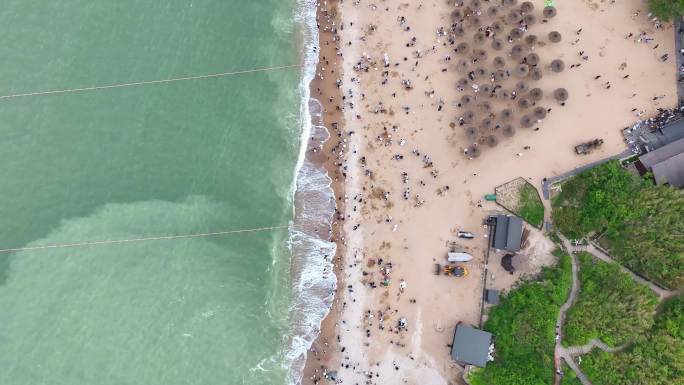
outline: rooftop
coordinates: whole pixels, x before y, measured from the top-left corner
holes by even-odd
[[[496,218],[496,224],[494,236],[492,241],[495,248],[498,249],[512,251],[516,252],[520,250],[522,235],[523,223],[521,218],[515,216],[497,215]]]
[[[485,367],[488,360],[490,346],[492,342],[492,334],[469,326],[461,324],[457,326],[455,331],[451,354],[452,358],[459,362],[480,367]]]

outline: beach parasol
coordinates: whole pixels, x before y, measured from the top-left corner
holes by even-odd
[[[492,49],[496,50],[497,51],[502,49],[504,45],[503,41],[500,39],[496,38],[492,40],[492,44],[491,45]]]
[[[498,139],[493,135],[488,135],[485,140],[486,144],[490,147],[495,147],[498,143]]]
[[[470,17],[469,22],[470,26],[475,27],[479,27],[482,23],[481,17],[475,14]]]
[[[527,83],[521,80],[516,83],[515,88],[518,93],[523,93],[528,91],[529,87]]]
[[[529,75],[532,80],[538,80],[542,79],[543,75],[541,68],[535,67],[533,68],[532,68]]]
[[[562,35],[557,31],[551,31],[550,33],[549,31],[548,38],[550,42],[556,43],[560,42],[562,39]]]
[[[561,72],[565,69],[565,65],[563,61],[560,59],[554,59],[551,63],[550,68],[551,66],[552,71],[557,73]]]
[[[553,93],[554,98],[559,101],[562,102],[566,101],[568,98],[568,91],[564,88],[557,88]]]
[[[466,72],[468,69],[470,64],[469,63],[466,59],[462,59],[458,61],[456,68],[458,72]]]
[[[463,19],[464,15],[464,13],[462,9],[455,9],[451,14],[452,19],[459,21]]]
[[[504,5],[509,6],[515,6],[517,4],[517,0],[504,0]]]
[[[466,128],[465,133],[467,137],[471,140],[475,139],[477,136],[478,132],[476,128],[472,126],[470,126]]]
[[[514,75],[519,78],[523,78],[527,76],[529,72],[529,66],[525,64],[519,64],[515,67],[514,71]]]
[[[491,111],[492,107],[491,103],[487,101],[481,101],[478,106],[480,111],[485,113],[489,113]]]
[[[481,6],[481,1],[479,0],[471,0],[470,5],[470,7],[474,10],[476,10],[480,8]]]
[[[547,112],[546,108],[545,108],[541,106],[538,106],[533,109],[533,114],[535,118],[540,119],[544,119],[546,116]]]
[[[498,56],[493,59],[493,63],[494,67],[500,69],[504,67],[505,67],[506,63],[505,59],[503,57],[499,56]]]
[[[460,54],[464,54],[468,52],[470,47],[468,43],[464,42],[460,42],[457,46],[456,48],[456,52]]]
[[[488,83],[483,83],[485,84],[480,85],[479,90],[482,94],[488,94],[487,95],[487,96],[491,96],[492,95],[488,95],[489,94],[490,94],[493,88],[493,86],[492,85]]]
[[[529,95],[532,100],[537,101],[541,100],[543,97],[543,91],[539,88],[532,88],[534,89],[530,90]]]
[[[525,51],[524,47],[522,45],[518,44],[517,44],[513,46],[510,53],[512,57],[516,58],[517,59],[521,58]]]
[[[525,128],[529,128],[533,126],[535,122],[535,120],[529,115],[524,115],[520,120],[520,122],[521,126]]]
[[[513,112],[512,110],[507,108],[507,109],[502,110],[499,114],[499,119],[503,121],[509,121],[513,116]]]
[[[504,26],[501,22],[497,21],[496,21],[491,24],[492,31],[493,31],[498,34],[502,33],[504,30]]]
[[[506,80],[508,76],[506,72],[506,71],[503,70],[501,69],[494,72],[494,81],[496,82],[500,82]]]
[[[475,158],[479,157],[481,154],[481,152],[479,148],[476,144],[472,144],[474,145],[469,146],[467,155],[470,157]]]
[[[525,44],[531,47],[536,45],[538,40],[537,36],[532,34],[525,36],[524,40]]]
[[[457,25],[459,26],[454,27],[453,32],[456,37],[463,37],[465,34],[465,30],[461,25]]]
[[[523,21],[526,25],[530,26],[535,24],[537,20],[536,17],[532,14],[528,14],[523,17]]]
[[[538,54],[534,53],[529,53],[525,58],[526,65],[527,64],[531,66],[534,66],[538,64],[540,58]]]
[[[484,43],[486,39],[486,37],[483,32],[478,32],[473,35],[473,42],[478,45],[480,45]]]
[[[464,122],[468,124],[472,122],[475,117],[475,115],[474,111],[470,110],[466,110],[468,111],[465,111],[462,117]]]
[[[460,78],[457,82],[457,86],[462,89],[466,88],[470,83],[469,79],[464,77],[465,78]]]
[[[482,61],[486,60],[487,56],[487,52],[483,49],[474,49],[473,52],[474,61]]]
[[[519,22],[521,19],[522,18],[519,12],[515,10],[511,10],[506,16],[506,21],[511,24],[515,24]]]
[[[490,118],[485,118],[480,122],[480,126],[479,126],[481,130],[489,130],[492,128],[493,124],[493,120]]]
[[[460,105],[464,107],[470,105],[475,99],[474,97],[468,94],[464,94],[460,99]]]
[[[491,6],[487,9],[486,13],[489,17],[493,18],[498,16],[500,12],[500,10],[498,6]]]
[[[528,98],[523,97],[518,99],[517,104],[520,109],[526,109],[530,107],[531,107],[532,103],[531,102]]]
[[[516,40],[520,39],[523,35],[523,31],[519,28],[513,28],[509,33],[509,38],[512,40]]]
[[[496,92],[496,97],[502,100],[505,100],[509,98],[510,97],[510,93],[504,88],[498,88]]]
[[[515,132],[515,131],[514,127],[510,124],[506,124],[505,126],[504,124],[502,131],[505,137],[510,137],[514,136]]]
[[[557,11],[555,7],[551,6],[548,6],[544,8],[542,13],[545,18],[553,18],[557,13]]]
[[[522,3],[520,8],[523,13],[529,13],[533,11],[534,9],[534,5],[533,3],[529,1],[526,1]]]
[[[474,72],[476,77],[480,78],[485,76],[487,74],[487,70],[483,67],[478,67],[472,72]]]

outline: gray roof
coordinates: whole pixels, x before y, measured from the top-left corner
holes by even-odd
[[[684,152],[680,153],[654,165],[652,167],[653,174],[657,184],[665,183],[669,183],[671,186],[680,188],[684,186]]]
[[[497,305],[499,302],[499,298],[500,292],[499,290],[491,289],[487,289],[485,293],[486,302],[493,305]]]
[[[639,159],[642,164],[648,169],[651,169],[654,165],[674,156],[684,152],[684,138],[682,138],[641,156]]]
[[[457,326],[455,331],[451,354],[452,358],[456,361],[481,367],[485,367],[488,360],[489,348],[492,341],[492,334],[463,324]]]
[[[497,249],[512,251],[516,252],[520,250],[523,225],[522,219],[514,216],[496,215],[496,224],[493,242],[493,246]]]
[[[667,145],[680,139],[684,138],[684,119],[679,119],[672,122],[668,125],[662,128],[660,135],[655,135],[651,140],[649,144],[652,148],[657,149]]]

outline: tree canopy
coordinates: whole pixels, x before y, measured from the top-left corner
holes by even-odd
[[[649,0],[649,9],[653,14],[659,18],[664,21],[669,21],[677,17],[681,17],[684,13],[684,0]]]

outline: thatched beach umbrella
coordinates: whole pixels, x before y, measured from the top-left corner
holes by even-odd
[[[542,13],[543,13],[544,18],[553,18],[557,13],[556,7],[548,6],[544,8]]]
[[[525,52],[525,48],[521,45],[519,44],[517,44],[513,46],[510,53],[512,57],[518,59],[522,57]]]
[[[495,135],[490,135],[486,137],[485,142],[489,147],[495,147],[497,144],[498,146],[498,140]]]
[[[543,75],[541,68],[535,67],[531,69],[529,77],[534,80],[538,80],[542,79]]]
[[[506,71],[499,69],[501,70],[496,70],[494,73],[494,81],[496,82],[500,82],[506,80],[508,76],[507,75]]]
[[[467,155],[470,157],[475,158],[479,157],[481,154],[480,147],[475,144],[474,144],[470,146],[469,145]]]
[[[466,42],[460,42],[456,47],[456,52],[460,54],[467,54],[470,48],[469,44]]]
[[[529,72],[529,66],[525,64],[519,64],[515,67],[514,71],[514,75],[519,78],[523,78],[527,76]]]
[[[505,100],[509,98],[510,96],[510,95],[509,91],[502,87],[502,88],[497,89],[496,93],[496,97],[501,100]]]
[[[514,127],[510,124],[507,124],[503,126],[502,131],[503,135],[507,137],[511,137],[515,135],[515,131]]]
[[[508,35],[510,40],[516,40],[520,39],[523,35],[524,34],[522,30],[519,28],[514,28],[510,30],[509,35]]]
[[[483,67],[478,67],[473,71],[476,77],[480,78],[484,77],[487,73],[487,70]]]
[[[496,21],[491,24],[492,31],[493,31],[497,34],[499,34],[503,32],[504,30],[504,26],[501,22],[497,21]]]
[[[493,120],[490,118],[486,118],[481,121],[479,126],[481,130],[489,130],[492,128],[493,124]]]
[[[481,85],[480,84],[479,89],[480,93],[484,95],[489,96],[489,94],[492,90],[492,88],[493,86],[488,83],[485,83]]]
[[[562,39],[562,35],[557,31],[551,31],[550,33],[549,31],[548,38],[550,42],[556,43],[560,42]]]
[[[467,124],[472,123],[475,117],[475,112],[471,110],[468,110],[464,112],[462,117],[464,122]]]
[[[547,112],[546,108],[545,108],[541,106],[538,106],[533,109],[533,114],[535,118],[540,119],[544,119],[546,116]]]
[[[505,0],[503,1],[505,6],[515,6],[517,4],[517,0]]]
[[[525,60],[526,63],[531,66],[534,66],[538,64],[540,59],[539,55],[535,53],[528,53],[530,54],[526,55]]]
[[[536,22],[537,21],[536,16],[535,16],[532,14],[528,14],[523,17],[523,22],[528,26],[534,25]]]
[[[524,115],[520,120],[520,122],[521,126],[525,128],[529,128],[533,126],[535,122],[535,120],[529,115]]]
[[[465,30],[462,25],[457,25],[453,30],[454,35],[457,37],[463,37],[465,34]]]
[[[523,13],[529,13],[533,11],[534,9],[534,5],[533,3],[529,1],[526,1],[522,3],[520,8]]]
[[[473,35],[473,40],[474,44],[479,45],[483,44],[485,42],[486,38],[485,34],[481,32],[478,32]]]
[[[532,106],[532,102],[527,98],[524,97],[520,98],[519,98],[517,102],[517,106],[521,109],[526,109],[531,107]]]
[[[522,18],[521,14],[516,10],[511,10],[506,16],[506,21],[511,24],[515,24],[519,22]]]
[[[457,71],[462,73],[467,72],[468,69],[470,65],[469,61],[465,59],[460,59],[462,60],[459,60],[456,66]]]
[[[498,16],[500,13],[500,8],[497,6],[491,6],[487,9],[486,13],[490,18],[494,18]]]
[[[468,94],[464,94],[460,99],[460,103],[462,107],[465,107],[471,104],[475,99],[474,97]]]
[[[451,16],[454,21],[459,21],[463,19],[464,17],[464,11],[461,9],[454,9],[456,10],[452,11]]]
[[[552,70],[552,71],[557,73],[561,72],[565,69],[565,65],[563,61],[560,59],[555,59],[551,62],[550,67]]]
[[[474,49],[473,51],[473,55],[474,61],[478,61],[481,62],[487,59],[487,52],[483,49]]]
[[[496,50],[497,51],[501,50],[504,46],[504,44],[503,40],[496,38],[494,40],[493,38],[491,45],[492,49]]]
[[[516,83],[515,88],[518,93],[523,93],[528,91],[529,87],[527,83],[521,80]]]
[[[484,113],[488,113],[491,112],[492,108],[492,106],[490,102],[486,101],[481,101],[478,106],[480,111]]]
[[[498,115],[500,120],[506,122],[504,121],[509,121],[513,116],[513,112],[511,109],[507,108],[508,109],[503,109]]]
[[[467,78],[463,77],[458,80],[457,83],[458,88],[464,89],[470,84],[470,80]]]
[[[529,95],[532,100],[537,101],[541,100],[543,97],[543,91],[539,88],[532,88],[534,89],[530,90]]]
[[[465,129],[465,133],[468,139],[472,140],[476,138],[478,133],[478,131],[475,127],[471,126],[470,126]]]
[[[557,88],[553,93],[554,98],[559,101],[562,102],[566,101],[568,98],[568,91],[564,88]]]
[[[506,63],[505,59],[504,58],[500,56],[496,56],[493,60],[493,64],[495,68],[500,69],[505,67]]]
[[[531,47],[536,45],[538,41],[538,39],[536,35],[532,34],[525,36],[524,41],[527,46]]]
[[[473,15],[471,15],[469,19],[469,23],[471,27],[477,27],[481,26],[482,22],[482,21],[481,17],[475,14]]]
[[[471,9],[476,10],[480,8],[482,4],[480,0],[471,0],[470,3],[470,5]]]

